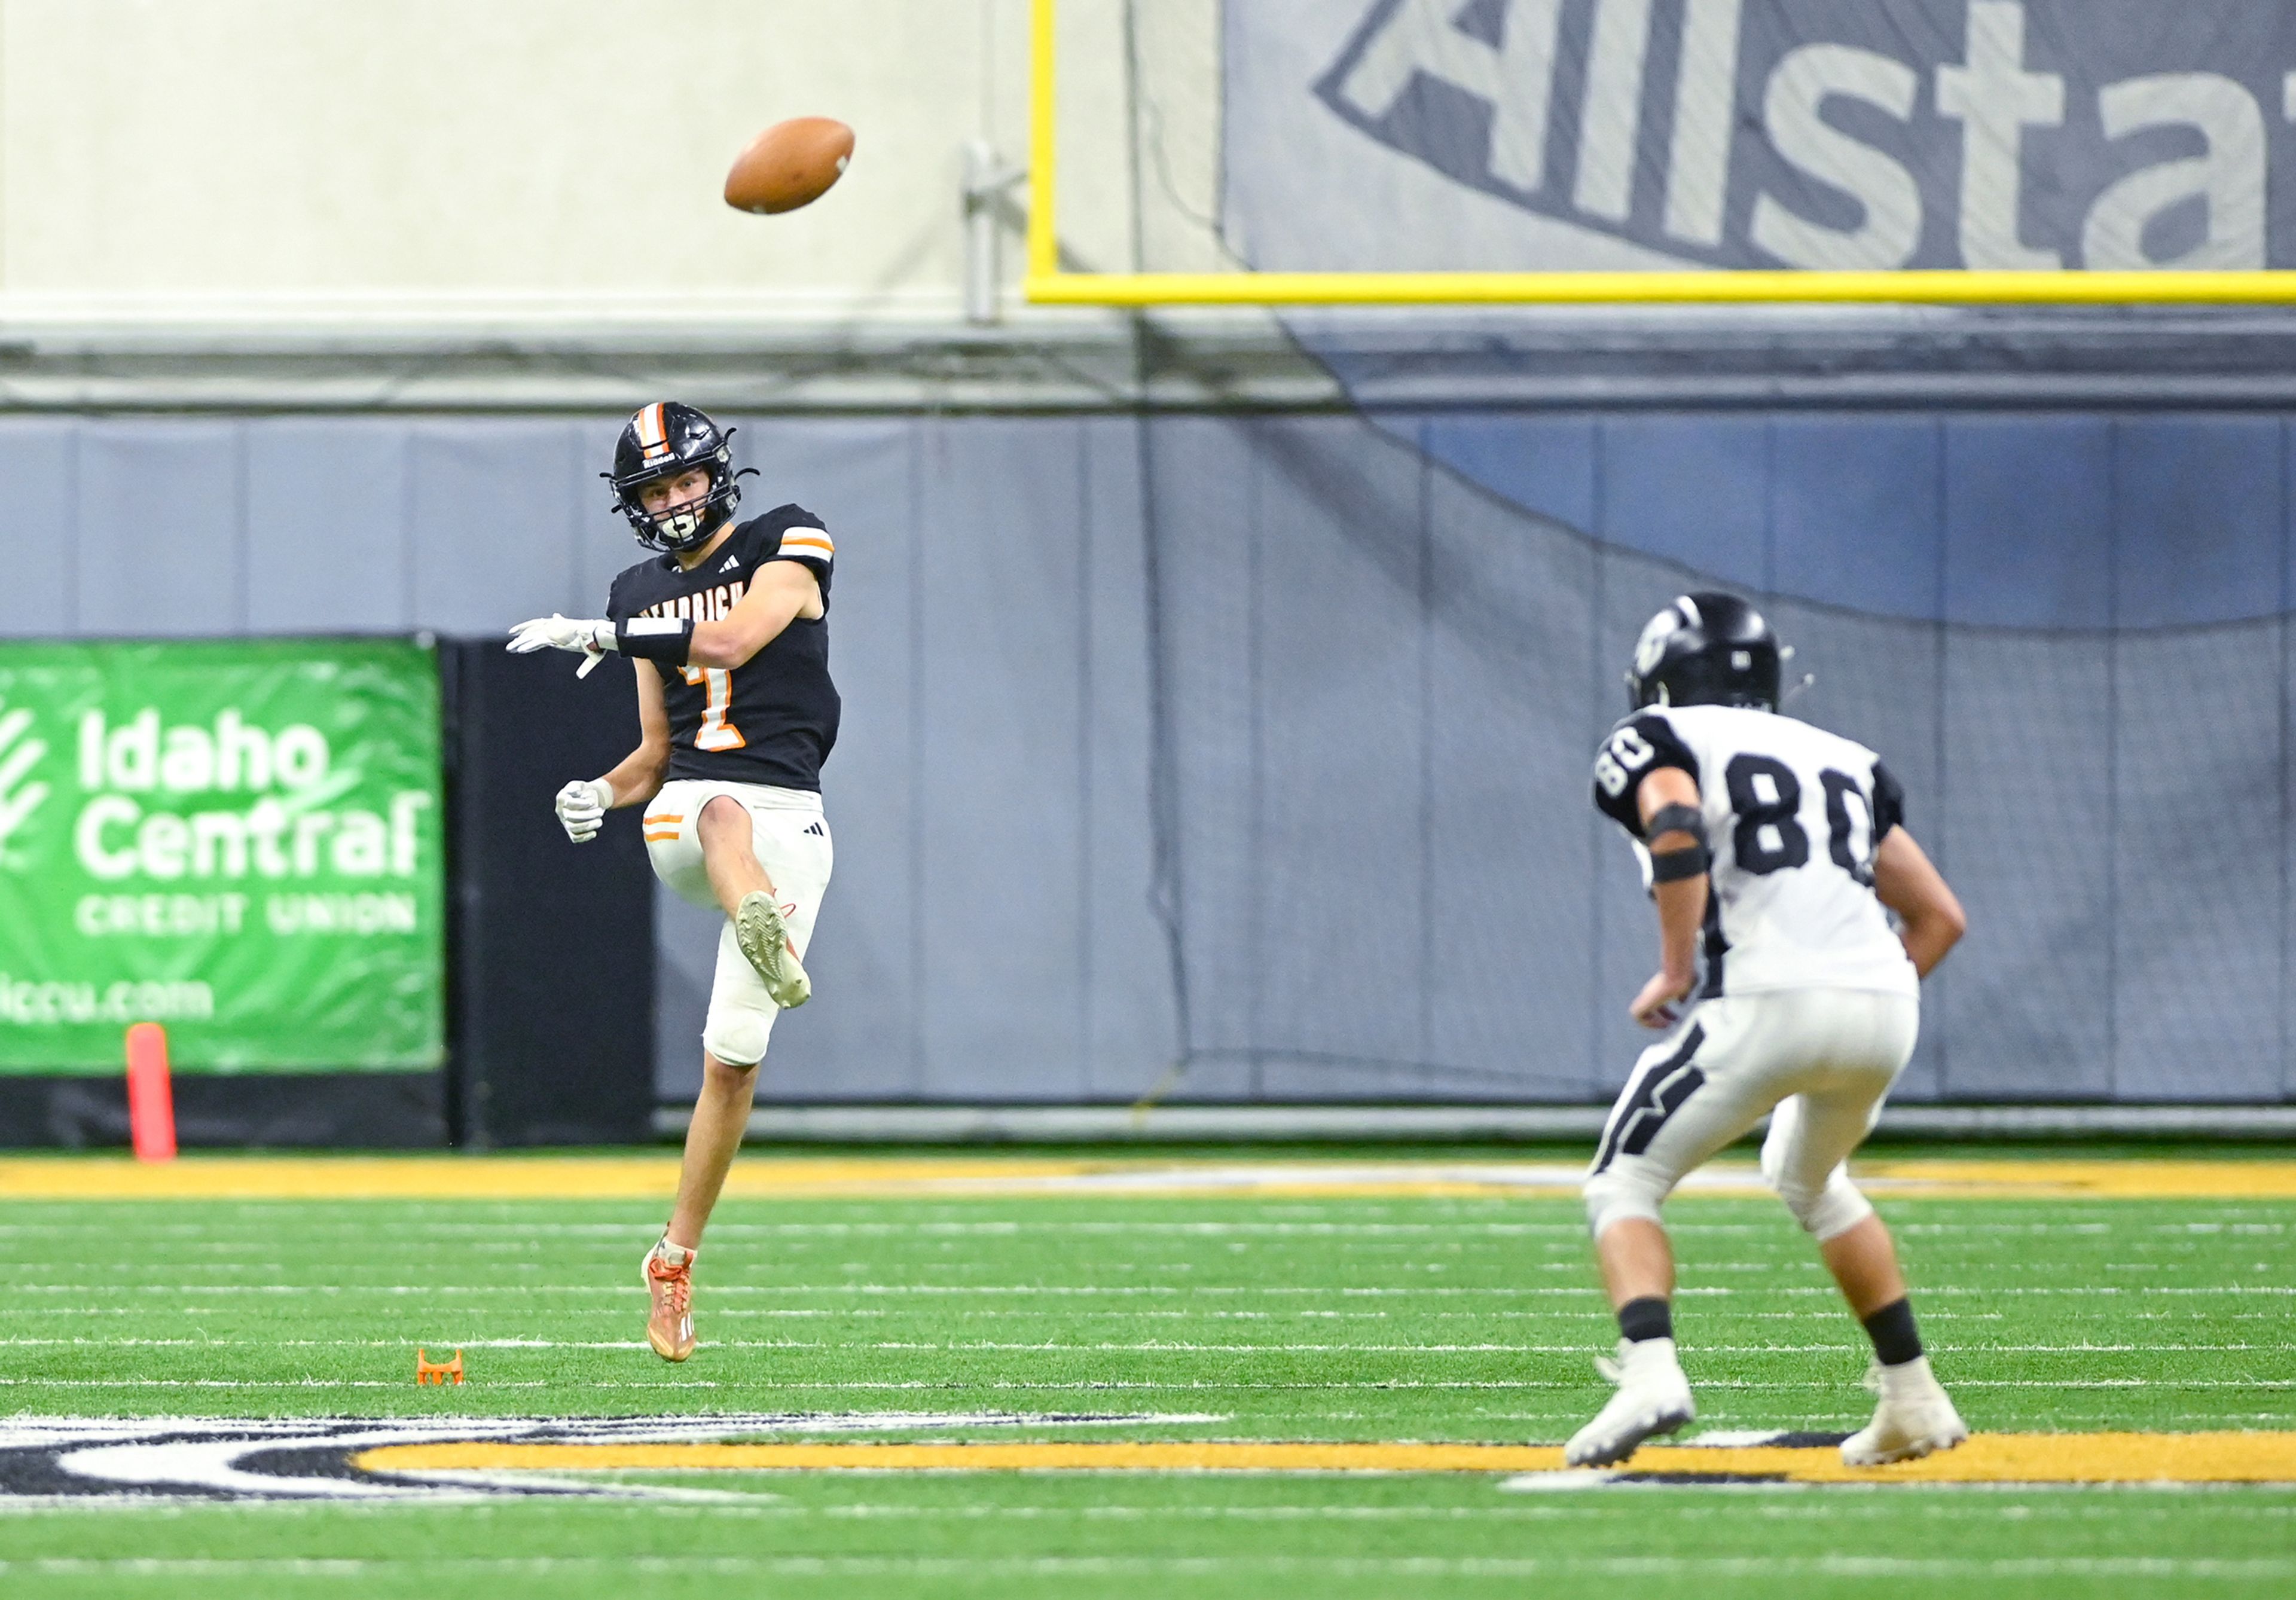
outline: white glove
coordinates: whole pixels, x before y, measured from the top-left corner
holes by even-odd
[[[578,671],[578,677],[586,677],[607,651],[618,648],[615,624],[607,619],[570,619],[554,612],[550,618],[530,619],[514,627],[507,650],[513,653],[529,653],[547,647],[581,652],[585,658]]]
[[[570,840],[578,844],[588,841],[599,833],[605,811],[611,807],[615,797],[611,787],[603,780],[576,780],[563,786],[555,798],[555,809]]]

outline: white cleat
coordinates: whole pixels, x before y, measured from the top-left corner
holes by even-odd
[[[1968,1439],[1969,1432],[1945,1391],[1933,1375],[1925,1357],[1894,1367],[1876,1367],[1874,1380],[1881,1397],[1872,1423],[1843,1442],[1840,1451],[1846,1465],[1875,1466],[1923,1457],[1949,1448]]]
[[[1689,1385],[1678,1365],[1672,1338],[1620,1342],[1618,1360],[1597,1358],[1597,1369],[1618,1384],[1618,1391],[1596,1416],[1570,1440],[1563,1455],[1566,1465],[1575,1466],[1605,1466],[1627,1460],[1647,1438],[1674,1433],[1696,1415]]]
[[[772,894],[760,890],[745,895],[739,903],[734,920],[737,944],[763,981],[770,997],[783,1009],[802,1006],[811,996],[810,982],[797,957],[779,905]]]

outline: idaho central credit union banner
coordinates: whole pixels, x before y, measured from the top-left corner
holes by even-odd
[[[1256,268],[1624,269],[1680,267],[2097,269],[2296,267],[2296,6],[2279,0],[1231,0],[1226,12],[1225,223],[1231,244]]]
[[[261,640],[166,643],[0,643],[0,1071],[119,1071],[129,1023],[164,1023],[178,1071],[406,1069],[435,1067],[443,1055],[443,882],[439,677],[434,652],[407,641]]]

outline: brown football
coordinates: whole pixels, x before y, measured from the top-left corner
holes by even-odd
[[[817,199],[836,183],[849,163],[856,142],[852,128],[829,118],[802,117],[780,122],[761,132],[740,155],[726,176],[723,195],[727,205],[747,212],[770,214],[796,209]]]

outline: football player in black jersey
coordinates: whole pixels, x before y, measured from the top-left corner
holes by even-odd
[[[644,835],[658,877],[688,900],[726,914],[704,1036],[704,1083],[690,1125],[675,1211],[643,1267],[651,1298],[648,1342],[665,1360],[684,1361],[696,1347],[691,1312],[691,1264],[747,1121],[757,1075],[778,1009],[804,1005],[811,989],[801,963],[832,870],[832,847],[819,793],[819,772],[837,737],[840,702],[828,673],[826,622],[835,546],[820,520],[792,504],[737,523],[740,476],[732,466],[727,431],[694,407],[662,401],[639,410],[619,435],[610,480],[616,506],[657,556],[627,569],[613,583],[604,619],[539,619],[519,625],[508,648],[521,653],[552,647],[582,652],[584,674],[609,650],[634,658],[643,742],[604,777],[568,783],[555,801],[562,826],[577,844],[595,837],[606,809],[644,805]]]

